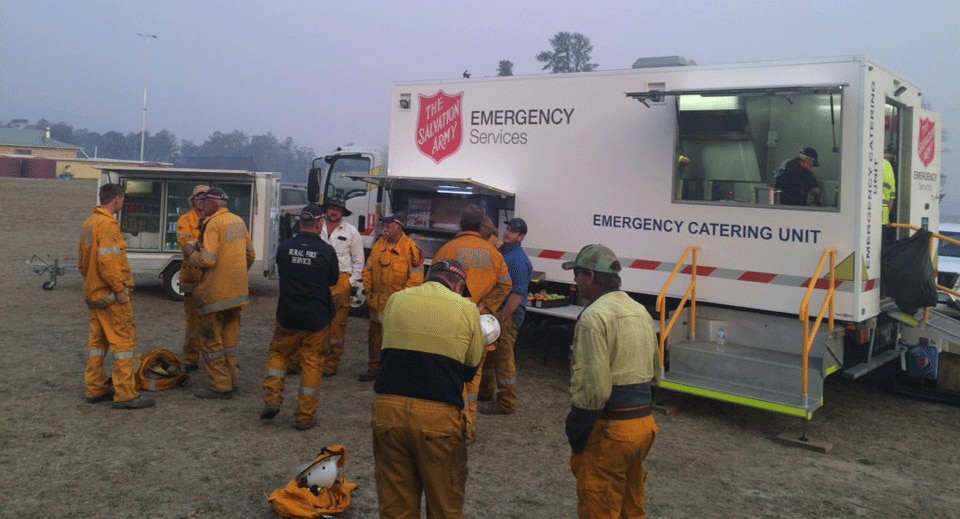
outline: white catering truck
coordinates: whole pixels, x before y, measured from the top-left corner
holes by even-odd
[[[308,180],[312,199],[341,195],[365,231],[372,236],[376,213],[403,211],[408,229],[429,255],[456,232],[462,206],[478,202],[498,224],[515,215],[525,219],[530,229],[523,246],[546,282],[572,283],[572,275],[560,267],[588,243],[603,243],[621,258],[623,287],[657,312],[666,359],[661,387],[807,418],[823,404],[823,378],[840,370],[855,378],[897,357],[898,324],[881,309],[880,262],[883,159],[888,157],[898,173],[894,221],[936,231],[938,227],[942,125],[940,115],[924,108],[921,87],[867,57],[707,66],[675,66],[599,72],[394,83],[392,91],[389,150],[352,146],[315,161]],[[820,165],[814,169],[823,196],[808,206],[782,205],[775,184],[782,163],[813,147]]]
[[[177,238],[177,219],[191,209],[190,196],[195,185],[204,184],[224,189],[228,196],[228,209],[243,219],[249,229],[256,256],[251,272],[262,272],[265,277],[274,273],[276,249],[278,244],[281,174],[238,170],[200,169],[144,166],[111,166],[101,168],[100,185],[110,182],[124,185],[126,192],[124,205],[119,215],[121,230],[128,247],[128,258],[133,274],[154,274],[162,280],[164,293],[172,299],[183,299],[179,287],[179,277],[182,255]]]

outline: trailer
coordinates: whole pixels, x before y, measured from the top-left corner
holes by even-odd
[[[179,282],[182,255],[177,238],[177,222],[179,217],[192,209],[190,198],[194,186],[201,184],[222,188],[229,196],[228,209],[243,219],[250,232],[256,258],[251,270],[269,277],[275,273],[275,258],[280,228],[280,173],[231,170],[128,166],[107,166],[101,168],[101,176],[98,184],[115,183],[125,186],[124,206],[118,216],[123,237],[128,246],[127,255],[133,274],[151,274],[161,279],[164,293],[173,300],[182,300]]]
[[[664,363],[660,387],[810,419],[823,402],[823,379],[839,370],[855,378],[897,358],[900,322],[882,309],[880,282],[884,158],[895,166],[898,196],[892,219],[902,225],[897,237],[907,237],[915,228],[938,230],[942,123],[940,115],[924,108],[920,87],[866,56],[842,58],[702,66],[678,66],[597,72],[395,83],[392,90],[389,152],[360,147],[345,148],[315,162],[308,179],[312,197],[343,196],[361,224],[375,225],[377,213],[404,212],[408,230],[428,255],[458,231],[459,211],[468,203],[479,203],[498,225],[515,215],[526,219],[530,231],[523,245],[545,283],[571,284],[571,274],[560,267],[588,243],[610,246],[621,258],[623,288],[651,307],[659,321]],[[777,179],[785,162],[811,147],[816,158],[820,197],[809,197],[809,205],[783,205]]]

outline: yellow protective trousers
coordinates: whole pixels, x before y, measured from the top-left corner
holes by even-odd
[[[495,350],[490,352],[485,364],[479,394],[480,400],[494,400],[494,394],[498,408],[505,413],[512,413],[516,411],[518,401],[515,353],[515,344],[519,329],[512,317],[501,323],[501,333]]]
[[[324,364],[322,370],[333,373],[337,373],[344,348],[344,340],[350,307],[350,294],[351,290],[349,273],[341,272],[337,285],[330,288],[336,311],[334,318],[328,327],[328,343],[323,352]]]
[[[368,335],[368,370],[372,372],[378,371],[383,338],[383,329],[382,322],[375,319],[375,314],[371,314],[371,318],[369,322]]]
[[[90,335],[88,345],[88,356],[84,377],[87,398],[96,398],[109,391],[108,377],[104,369],[105,357],[108,352],[113,356],[112,376],[115,402],[123,402],[135,399],[139,396],[136,386],[134,365],[135,361],[134,351],[136,346],[136,332],[132,302],[125,304],[114,303],[102,308],[89,308]]]
[[[467,472],[467,446],[464,436],[464,425],[461,410],[449,404],[392,395],[377,395],[374,400],[372,415],[375,479],[381,518],[402,519],[420,519],[421,494],[425,496],[427,519],[451,519],[462,518]]]
[[[216,392],[228,392],[239,388],[239,371],[237,361],[237,345],[239,334],[242,307],[233,308],[200,316],[200,329],[202,338],[200,355],[202,363],[210,381],[211,391]]]
[[[472,380],[464,385],[463,395],[464,401],[464,415],[466,423],[466,441],[468,445],[473,443],[475,437],[478,400],[478,396],[485,362],[488,355],[488,350],[484,347],[476,373]]]
[[[327,340],[327,327],[319,331],[303,331],[286,329],[276,322],[273,338],[270,345],[266,363],[266,373],[263,383],[263,399],[265,406],[278,408],[282,406],[285,375],[290,358],[294,353],[299,353],[301,371],[297,405],[294,415],[297,424],[306,425],[312,421],[317,410],[322,376],[321,371],[322,362],[321,349]]]
[[[186,292],[183,300],[185,316],[185,330],[183,346],[183,364],[196,366],[199,364],[200,346],[202,339],[200,329],[200,322],[199,309],[191,293]]]
[[[569,462],[576,481],[578,504],[578,518],[583,519],[625,519],[646,518],[645,503],[645,486],[647,472],[644,461],[654,442],[658,428],[652,415],[646,417],[623,420],[600,419],[596,423],[589,436],[586,448],[581,454],[572,454]]]

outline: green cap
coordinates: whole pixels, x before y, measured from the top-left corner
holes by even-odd
[[[615,253],[607,247],[600,244],[591,244],[582,248],[574,261],[567,261],[562,264],[563,270],[571,270],[575,268],[580,268],[602,273],[615,274],[619,273],[621,269],[621,264]]]

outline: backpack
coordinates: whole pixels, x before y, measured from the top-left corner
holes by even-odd
[[[185,384],[189,378],[189,374],[184,371],[181,361],[174,353],[166,349],[154,349],[139,356],[140,363],[135,375],[137,388],[141,390],[154,391],[162,391],[172,389]]]

